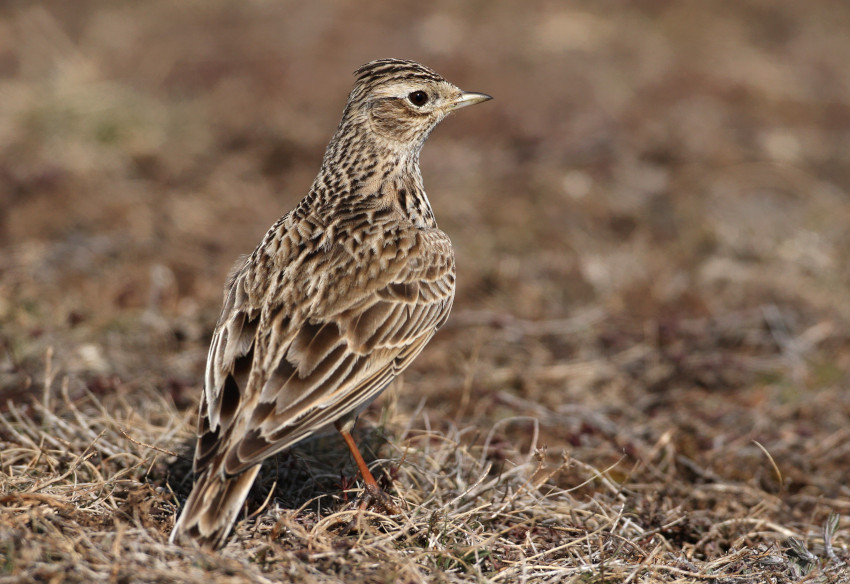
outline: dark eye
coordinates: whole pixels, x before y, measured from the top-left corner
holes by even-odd
[[[421,91],[414,91],[408,95],[408,99],[414,106],[420,107],[424,105],[428,102],[429,98],[428,94],[426,92],[419,90]]]

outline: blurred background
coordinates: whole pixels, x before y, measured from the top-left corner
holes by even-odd
[[[516,415],[534,416],[542,423],[536,444],[573,452],[599,465],[627,456],[654,456],[667,447],[730,479],[755,480],[772,489],[777,478],[753,439],[782,461],[790,494],[839,497],[848,464],[850,273],[850,4],[843,1],[449,1],[381,3],[265,1],[2,2],[0,20],[0,398],[25,401],[46,376],[67,376],[69,393],[108,395],[154,386],[191,417],[226,274],[239,255],[250,252],[271,224],[305,195],[335,128],[358,65],[379,57],[418,59],[464,89],[489,93],[496,99],[446,120],[422,151],[422,171],[439,224],[456,243],[458,294],[452,319],[408,372],[396,397],[399,415],[409,415],[424,395],[434,424],[489,424]],[[530,425],[504,424],[505,439],[531,445]]]

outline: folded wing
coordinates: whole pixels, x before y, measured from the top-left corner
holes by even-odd
[[[199,435],[195,460],[196,474],[213,465],[228,475],[237,474],[332,423],[354,415],[371,402],[415,358],[448,317],[454,294],[454,260],[449,240],[440,230],[392,232],[401,227],[392,225],[376,235],[374,243],[358,241],[356,247],[340,243],[328,249],[303,245],[283,264],[278,278],[258,278],[246,271],[234,276],[211,344],[198,427]],[[274,285],[259,291],[251,288],[251,281],[271,281]]]

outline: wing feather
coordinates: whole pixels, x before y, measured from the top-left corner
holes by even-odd
[[[197,472],[218,459],[227,474],[236,474],[334,422],[354,415],[371,402],[420,352],[449,315],[454,293],[454,260],[449,239],[438,230],[412,232],[408,229],[398,233],[375,231],[372,239],[357,246],[336,245],[329,249],[298,247],[289,242],[280,248],[301,253],[278,266],[260,263],[260,267],[277,273],[254,274],[258,262],[250,260],[232,277],[224,308],[211,343],[198,427],[199,435],[195,464]],[[272,282],[266,289],[258,290],[255,282]]]

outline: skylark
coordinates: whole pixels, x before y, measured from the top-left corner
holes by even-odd
[[[327,148],[320,170],[306,198],[273,225],[253,253],[233,271],[226,285],[224,303],[209,350],[198,421],[198,438],[194,461],[195,484],[171,535],[171,542],[189,536],[212,548],[222,545],[236,519],[263,460],[334,424],[349,446],[369,493],[381,492],[349,433],[358,415],[416,357],[449,316],[455,289],[455,264],[451,241],[438,227],[424,189],[419,164],[419,152],[432,129],[453,110],[492,99],[487,94],[463,92],[430,69],[409,60],[382,59],[360,66],[337,130]]]

